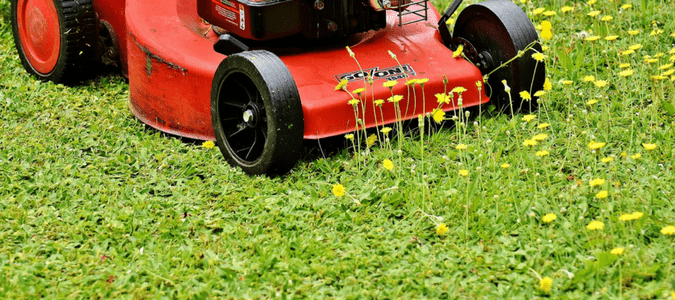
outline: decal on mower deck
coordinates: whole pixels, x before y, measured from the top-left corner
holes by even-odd
[[[224,18],[224,20],[232,24],[240,27],[244,24],[243,7],[237,8],[237,4],[227,0],[222,0],[214,2],[214,8],[216,13]],[[241,6],[241,4],[238,5]]]
[[[375,80],[394,80],[408,77],[417,75],[413,68],[408,64],[401,66],[397,66],[389,67],[382,69],[378,67],[363,70],[363,74],[359,70],[347,73],[339,74],[334,77],[339,81],[346,78],[350,82],[361,80],[368,74]]]

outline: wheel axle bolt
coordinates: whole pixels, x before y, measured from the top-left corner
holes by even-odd
[[[254,115],[252,110],[248,109],[249,110],[244,111],[243,116],[243,120],[248,123],[249,122],[253,120],[253,117]]]
[[[323,10],[325,6],[324,1],[322,0],[316,0],[314,4],[315,9],[318,10]]]

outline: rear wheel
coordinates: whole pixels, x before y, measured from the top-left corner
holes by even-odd
[[[42,80],[60,83],[71,83],[82,78],[83,71],[95,57],[97,22],[92,0],[11,0],[11,17],[13,33],[16,47],[24,68],[30,73]]]
[[[219,66],[213,79],[211,95],[211,104],[212,122],[218,145],[228,163],[250,174],[281,174],[290,170],[300,157],[304,131],[304,120],[300,99],[296,85],[290,73],[282,61],[271,52],[261,50],[244,52],[228,56]]]
[[[502,64],[515,57],[530,44],[538,40],[537,32],[526,14],[519,6],[508,0],[490,0],[468,6],[459,15],[454,28],[451,44],[456,47],[462,44],[466,50],[467,57],[479,67],[484,74],[490,73]],[[491,74],[488,80],[488,93],[492,102],[501,107],[510,105],[509,95],[505,92],[502,80],[505,80],[511,89],[514,109],[531,110],[536,109],[537,104],[534,95],[531,101],[524,100],[520,96],[520,91],[527,91],[531,94],[542,89],[545,78],[545,62],[537,62],[531,57],[536,51],[542,52],[541,44],[536,43],[533,48],[515,60]]]

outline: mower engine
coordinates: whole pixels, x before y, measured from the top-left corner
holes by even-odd
[[[299,34],[307,38],[334,38],[345,37],[355,33],[366,32],[370,30],[378,30],[386,27],[386,12],[379,6],[377,1],[359,0],[198,0],[198,13],[202,18],[215,26],[219,27],[236,36],[252,40],[267,40],[290,36]]]

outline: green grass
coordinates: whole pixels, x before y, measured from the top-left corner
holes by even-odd
[[[359,298],[529,298],[538,297],[588,299],[645,298],[672,299],[675,288],[675,236],[660,233],[665,226],[675,225],[673,164],[675,160],[674,77],[656,80],[652,77],[666,72],[675,39],[674,4],[673,0],[631,2],[632,8],[621,9],[622,2],[601,1],[591,6],[582,2],[534,1],[521,5],[538,25],[543,19],[552,22],[553,40],[544,41],[551,84],[534,121],[521,121],[522,115],[486,113],[465,124],[423,137],[407,137],[401,145],[379,146],[356,158],[346,150],[331,158],[302,161],[289,175],[280,178],[250,177],[228,166],[217,149],[206,149],[147,129],[127,108],[128,86],[120,75],[101,76],[74,88],[38,82],[24,71],[14,48],[7,0],[0,0],[0,248],[0,298]],[[533,147],[523,146],[523,141],[543,132],[549,136]],[[620,56],[616,54],[639,42],[643,46],[633,55]],[[642,211],[640,220],[620,221],[621,214]],[[628,63],[635,74],[621,78],[619,63]],[[582,80],[590,75],[609,84],[601,88]],[[541,277],[553,279],[549,294],[540,289]],[[337,184],[343,184],[347,194],[337,198],[330,189]],[[558,12],[554,17],[532,13],[540,7]],[[602,230],[586,229],[592,219],[605,223]],[[582,31],[603,37],[592,42],[580,37]],[[593,141],[607,143],[595,152],[587,146]],[[394,161],[393,171],[381,167],[385,158]],[[606,179],[600,187],[590,187],[591,179]],[[439,236],[436,229],[442,222],[450,230]],[[550,212],[558,216],[547,224],[541,218]],[[626,249],[621,256],[609,252],[618,246]],[[641,144],[654,142],[656,149],[648,151]],[[574,12],[561,13],[562,6],[574,6]],[[595,9],[602,13],[594,19],[586,15]],[[595,198],[601,190],[609,192],[606,199]],[[536,157],[536,151],[549,150],[548,156]],[[613,34],[620,36],[614,42],[602,39]],[[644,56],[655,57],[664,54],[648,65]],[[467,150],[454,149],[460,142],[469,146]],[[635,37],[626,32],[631,29],[641,30]],[[549,128],[538,129],[541,122],[551,123]],[[600,21],[604,15],[614,16],[612,21]],[[458,176],[460,170],[469,170],[469,176]],[[664,33],[649,36],[657,28]]]

